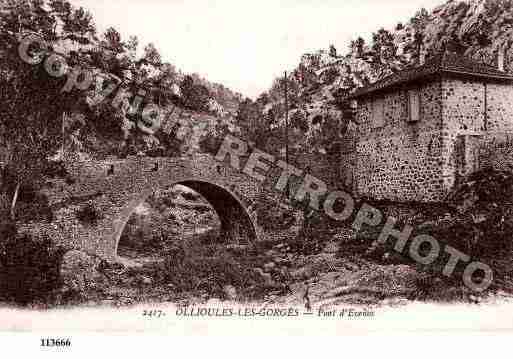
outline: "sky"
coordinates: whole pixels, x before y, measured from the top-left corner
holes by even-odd
[[[302,54],[335,45],[340,53],[345,53],[351,40],[359,36],[369,39],[372,33],[381,27],[392,30],[398,22],[407,22],[422,6],[430,10],[444,2],[443,0],[221,0],[70,0],[74,5],[86,8],[93,14],[98,30],[103,31],[112,25],[127,39],[131,35],[137,35],[142,45],[153,41],[164,59],[186,73],[197,73],[210,81],[220,83],[253,99],[270,87],[274,78],[297,66]]]

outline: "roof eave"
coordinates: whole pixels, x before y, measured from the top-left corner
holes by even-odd
[[[449,74],[481,78],[482,79],[500,80],[507,81],[512,81],[513,83],[513,76],[510,75],[506,73],[503,74],[505,75],[499,74],[487,74],[472,72],[461,71],[455,70],[443,70],[441,73],[451,75]]]
[[[362,97],[371,95],[380,92],[385,92],[402,85],[406,85],[424,79],[438,75],[453,75],[466,76],[483,79],[498,80],[504,81],[513,82],[513,76],[509,75],[505,73],[504,75],[496,74],[497,75],[489,74],[475,73],[462,71],[452,70],[441,70],[436,72],[424,74],[424,75],[401,82],[393,84],[380,88],[376,88],[366,91],[358,91],[345,97],[344,100],[356,100]]]

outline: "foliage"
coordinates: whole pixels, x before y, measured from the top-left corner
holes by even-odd
[[[1,229],[0,258],[0,295],[3,300],[11,301],[21,305],[26,305],[35,301],[43,301],[60,285],[59,276],[59,264],[62,258],[63,251],[55,248],[49,238],[36,239],[27,235],[21,236],[17,235],[15,226],[10,223],[4,223],[0,225]]]
[[[221,247],[214,245],[207,245],[195,242],[187,243],[182,242],[169,250],[163,263],[157,263],[153,265],[152,275],[158,283],[172,284],[177,292],[190,292],[196,294],[205,293],[212,297],[225,298],[224,287],[228,285],[235,287],[240,297],[248,299],[262,299],[269,290],[266,286],[264,278],[253,270],[262,266],[264,262],[257,256],[249,256],[244,254],[237,256],[229,253]]]
[[[76,213],[78,220],[85,224],[96,224],[98,220],[99,220],[103,217],[101,213],[97,207],[93,204],[92,203],[88,203],[80,208]]]
[[[275,137],[271,135],[276,122],[277,113],[279,105],[274,107],[265,114],[263,109],[272,102],[268,93],[263,93],[255,102],[248,98],[241,102],[235,118],[237,124],[241,130],[242,137],[249,141],[251,145],[263,150],[267,150],[269,152],[274,152],[272,146],[269,145],[269,140]]]
[[[469,255],[481,255],[485,253],[490,256],[496,255],[513,250],[513,244],[510,239],[513,232],[513,221],[510,219],[513,213],[511,202],[513,186],[513,173],[491,169],[485,169],[472,174],[456,187],[450,195],[450,203],[458,210],[451,227],[441,226],[433,228],[441,238],[455,245],[461,250],[466,250]]]
[[[192,76],[189,75],[185,76],[180,85],[180,89],[182,94],[182,98],[184,106],[189,109],[202,112],[206,112],[209,111],[209,102],[211,98],[211,94],[206,86],[195,82]]]
[[[218,99],[220,104],[236,108],[239,96],[222,85],[210,83],[196,76],[185,76],[171,64],[164,61],[155,45],[150,42],[140,51],[138,38],[133,36],[125,40],[115,28],[109,28],[102,34],[98,34],[91,14],[81,7],[76,7],[66,0],[7,0],[0,17],[0,51],[2,58],[0,65],[0,75],[4,80],[1,85],[0,100],[5,113],[0,120],[0,138],[10,155],[8,160],[11,172],[22,182],[28,178],[38,177],[47,165],[46,159],[54,155],[65,144],[74,144],[64,150],[91,152],[93,156],[98,151],[104,155],[115,154],[130,141],[137,150],[155,150],[156,146],[164,147],[164,153],[173,152],[173,141],[166,141],[163,132],[148,133],[138,125],[142,120],[142,110],[152,102],[168,113],[170,106],[186,107],[194,111],[209,112],[212,100]],[[48,75],[44,67],[44,61],[52,52],[57,52],[71,68],[76,67],[94,73],[94,86],[85,91],[74,89],[68,93],[61,91],[68,77],[54,78]],[[40,65],[28,65],[20,59],[17,51],[20,39],[27,33],[39,34],[49,46]],[[81,114],[85,119],[80,126],[64,131],[67,114]],[[119,84],[102,102],[93,104],[87,100],[94,98],[113,84]],[[31,48],[31,53],[39,49]],[[10,192],[7,197],[14,197]]]
[[[9,11],[2,12],[0,27],[0,51],[2,58],[0,73],[3,78],[0,94],[0,103],[5,112],[0,120],[0,136],[8,153],[7,170],[19,185],[29,180],[36,181],[48,163],[47,159],[61,146],[62,115],[83,104],[76,92],[66,93],[60,92],[66,81],[65,77],[57,78],[50,76],[42,63],[38,65],[29,65],[22,60],[18,53],[18,41],[21,34],[29,32],[40,34],[50,45],[60,41],[69,40],[85,43],[95,36],[90,15],[81,8],[75,9],[63,1],[52,1],[47,5],[44,1],[32,0],[8,2]],[[71,66],[79,64],[85,56],[80,55],[75,51],[70,51],[68,64]],[[10,193],[3,189],[11,199],[13,196],[12,188]],[[50,56],[45,53],[43,60]],[[59,33],[58,28],[62,29]]]

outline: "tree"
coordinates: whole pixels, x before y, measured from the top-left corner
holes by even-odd
[[[305,115],[303,111],[296,111],[291,115],[290,120],[291,126],[300,130],[303,132],[307,132],[308,130],[308,123]]]
[[[411,59],[417,63],[421,55],[421,51],[423,51],[424,40],[425,36],[425,29],[428,23],[429,19],[429,14],[425,8],[423,8],[417,12],[415,16],[410,21],[414,30],[414,35],[412,45],[413,48],[411,52],[413,55]]]
[[[101,72],[113,74],[122,79],[125,71],[130,68],[128,58],[121,56],[126,53],[126,49],[125,45],[122,41],[120,33],[115,28],[109,27],[102,35],[99,45],[99,51],[94,52],[94,54],[92,66],[97,67],[103,71]]]
[[[394,42],[394,36],[387,30],[382,28],[373,34],[373,42],[372,46],[373,56],[372,65],[377,74],[378,78],[381,78],[399,70],[397,67],[399,60],[397,56],[397,47]]]
[[[329,54],[331,57],[335,57],[336,59],[337,55],[337,50],[336,48],[332,43],[329,48]]]
[[[144,49],[144,53],[140,61],[142,64],[153,66],[154,68],[158,68],[162,65],[162,61],[160,53],[158,51],[153,43],[149,43]]]
[[[241,129],[242,134],[244,138],[248,141],[257,143],[262,144],[259,138],[260,132],[259,126],[261,125],[262,114],[260,110],[260,106],[248,98],[239,104],[239,108],[237,112],[236,117],[237,124]]]
[[[410,22],[416,31],[423,31],[429,21],[430,17],[429,13],[425,8],[421,8],[410,21]]]
[[[114,28],[110,26],[103,35],[103,39],[100,43],[102,50],[107,51],[115,55],[122,54],[125,50],[125,45],[122,41],[120,33]]]
[[[359,37],[355,40],[351,41],[350,50],[350,54],[356,58],[361,58],[363,55],[364,50],[365,46],[365,40],[361,37]]]
[[[0,119],[1,136],[4,140],[8,154],[3,176],[4,178],[2,191],[6,197],[11,198],[10,219],[15,220],[15,208],[20,188],[27,183],[38,184],[50,157],[62,145],[62,128],[63,114],[84,105],[77,92],[62,92],[67,77],[56,78],[49,75],[43,64],[31,65],[24,62],[18,54],[18,42],[19,34],[29,31],[39,34],[49,44],[68,39],[83,41],[91,31],[91,17],[81,9],[75,9],[65,1],[55,1],[50,4],[57,8],[47,8],[44,1],[36,0],[17,1],[7,12],[2,13],[0,24],[0,52],[3,56],[0,65],[0,73],[3,79],[0,90],[0,104],[4,112]],[[63,33],[56,32],[58,21],[63,21]],[[44,54],[43,61],[49,56]]]
[[[204,85],[200,84],[196,84],[192,76],[190,75],[186,75],[180,84],[180,88],[182,97],[183,105],[187,108],[192,110],[205,112],[209,111],[209,104],[211,97],[209,90]]]

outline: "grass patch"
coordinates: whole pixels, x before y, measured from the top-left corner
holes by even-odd
[[[255,269],[260,268],[269,260],[262,253],[257,253],[255,248],[249,248],[243,252],[233,253],[226,249],[223,245],[207,244],[203,241],[193,241],[177,243],[174,247],[168,249],[162,262],[149,264],[144,270],[153,277],[157,285],[172,285],[175,291],[192,294],[198,296],[205,293],[208,297],[225,298],[224,286],[235,286],[240,300],[255,300],[262,299],[270,290],[274,289]]]

